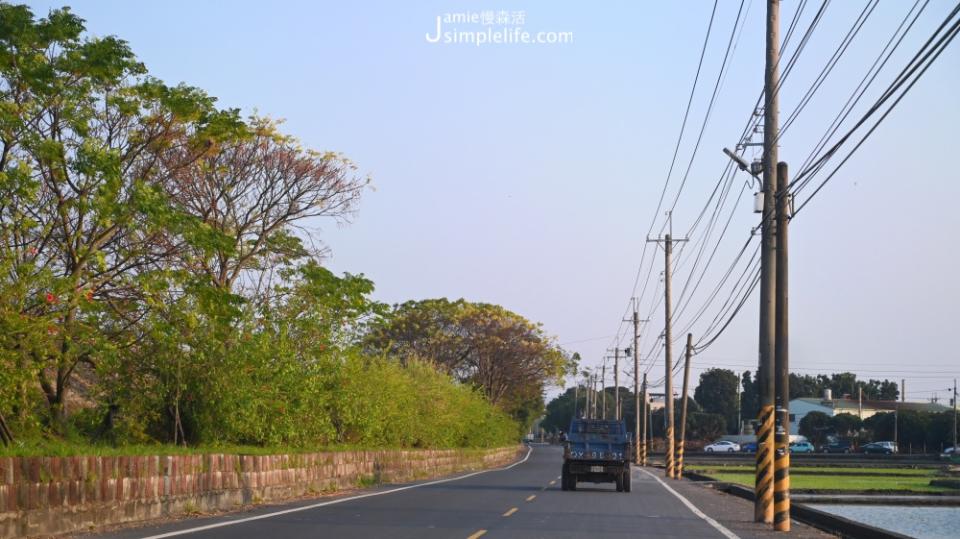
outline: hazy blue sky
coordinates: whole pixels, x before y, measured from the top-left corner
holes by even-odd
[[[321,223],[334,270],[366,273],[377,285],[376,298],[389,302],[441,296],[499,303],[543,324],[547,331],[595,366],[610,346],[630,297],[645,238],[668,170],[713,2],[355,2],[75,1],[69,2],[95,35],[115,34],[129,41],[153,74],[169,82],[185,81],[219,97],[221,105],[286,119],[286,130],[312,148],[345,152],[375,184],[350,226]],[[960,118],[960,45],[954,44],[833,181],[794,221],[791,232],[791,365],[802,374],[852,369],[866,377],[906,379],[909,399],[942,398],[960,370],[957,346],[960,294],[957,139]],[[727,162],[720,148],[736,144],[762,85],[764,1],[746,0],[746,22],[674,217],[674,231],[682,236],[702,208]],[[914,2],[885,0],[875,10],[838,65],[782,140],[780,157],[798,168]],[[429,44],[440,14],[486,10],[522,12],[527,31],[573,32],[573,44]],[[866,0],[833,1],[781,92],[781,116],[785,121],[866,4]],[[691,153],[740,3],[721,0],[677,168],[682,173]],[[718,365],[741,371],[756,363],[757,306],[754,297],[719,341],[695,359],[696,371]],[[680,332],[714,287],[757,221],[747,190],[701,286],[675,324]],[[952,2],[932,0],[868,95],[874,99],[952,7]],[[664,325],[659,307],[643,338],[645,354]],[[675,295],[687,279],[692,251],[680,256]],[[662,257],[658,252],[657,269],[640,307],[650,313]],[[719,307],[719,300],[692,329],[697,339]],[[799,1],[788,0],[782,5],[784,29]],[[810,1],[799,26],[805,28],[820,2]],[[62,2],[32,2],[38,14]],[[682,174],[675,173],[666,198],[672,200]],[[739,175],[731,196],[735,199],[746,177]],[[662,376],[662,363],[654,364],[652,381]],[[460,30],[485,29],[482,25],[460,24]]]

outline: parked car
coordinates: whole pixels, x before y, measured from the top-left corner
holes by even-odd
[[[792,453],[813,453],[815,450],[814,446],[809,442],[803,441],[796,442],[789,443],[789,451]]]
[[[748,453],[757,453],[757,442],[749,442],[741,445],[741,451]]]
[[[851,453],[853,449],[852,445],[849,441],[841,440],[829,442],[821,447],[821,453]]]
[[[709,452],[735,452],[741,449],[740,445],[734,442],[725,440],[720,440],[705,446],[704,451]]]
[[[897,443],[890,441],[883,441],[879,442],[875,442],[864,445],[861,449],[866,454],[884,454],[891,455],[898,452]]]
[[[960,453],[957,447],[947,447],[941,452],[940,457],[943,459],[950,459],[956,457],[960,457]]]

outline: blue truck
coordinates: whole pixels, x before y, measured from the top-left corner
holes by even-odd
[[[615,482],[617,492],[631,492],[630,460],[631,456],[631,440],[624,421],[574,418],[571,422],[564,445],[564,459],[561,478],[561,489],[567,491],[576,490],[578,481],[595,483]]]

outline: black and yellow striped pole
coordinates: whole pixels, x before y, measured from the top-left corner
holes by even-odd
[[[677,447],[677,454],[674,477],[678,480],[682,478],[684,462],[685,436],[687,415],[687,396],[689,385],[689,371],[693,348],[692,339],[692,334],[688,333],[685,353],[684,374],[681,398],[680,434]]]
[[[779,12],[780,0],[767,0],[765,48],[764,95],[763,112],[764,117],[762,171],[763,206],[761,224],[761,257],[759,313],[759,360],[758,377],[760,398],[758,414],[755,492],[755,518],[758,522],[773,523],[774,441],[775,377],[774,369],[775,343],[775,285],[776,251],[775,222],[776,202],[779,125],[778,89],[780,85],[779,68]]]
[[[647,385],[647,376],[645,372],[643,376],[642,395],[642,402],[638,413],[641,413],[640,434],[640,449],[639,462],[641,466],[647,466],[647,448],[648,414],[647,410],[648,406]]]
[[[778,531],[790,531],[790,482],[789,469],[790,465],[789,440],[789,423],[784,429],[784,423],[781,418],[778,422],[775,445],[776,447],[774,467],[774,487],[773,491],[774,511],[774,529]],[[783,417],[783,410],[778,410],[777,416]]]
[[[755,521],[760,522],[771,523],[773,519],[773,493],[774,451],[773,437],[774,425],[774,405],[762,405],[758,419],[757,436],[756,470],[755,485]]]
[[[789,358],[788,303],[788,240],[787,235],[790,216],[790,200],[786,187],[788,183],[788,168],[786,163],[780,162],[777,167],[777,188],[776,273],[775,345],[775,385],[777,408],[776,454],[774,466],[774,529],[778,531],[790,531],[790,479],[789,475],[790,461],[789,447],[790,429],[789,406]]]

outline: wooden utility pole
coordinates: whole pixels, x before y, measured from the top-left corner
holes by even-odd
[[[773,498],[774,469],[775,383],[774,363],[775,353],[775,279],[776,247],[774,229],[776,176],[778,159],[777,143],[778,139],[779,41],[779,0],[767,0],[765,72],[764,83],[764,131],[762,168],[763,210],[761,224],[761,251],[759,361],[758,369],[760,401],[758,421],[755,490],[755,520],[759,522],[772,523],[774,515]]]
[[[680,240],[673,240],[670,234],[666,234],[663,240],[652,240],[648,238],[648,242],[663,242],[665,256],[664,283],[665,327],[664,334],[665,356],[665,419],[666,423],[665,430],[666,445],[665,462],[665,477],[674,477],[674,411],[672,377],[673,362],[672,351],[672,301],[671,297],[672,245],[675,241],[687,241],[686,239]]]
[[[776,232],[776,264],[775,347],[776,401],[778,420],[775,439],[776,451],[774,467],[774,529],[778,531],[790,531],[790,454],[789,450],[790,434],[789,403],[789,328],[788,295],[788,227],[790,216],[790,200],[788,190],[788,168],[786,163],[780,162],[777,167]]]
[[[681,404],[680,435],[678,441],[676,465],[674,477],[678,480],[682,478],[684,462],[685,436],[687,417],[687,395],[689,387],[689,372],[693,349],[692,338],[692,334],[688,333],[685,351],[685,360],[684,367],[683,388],[681,394]]]

